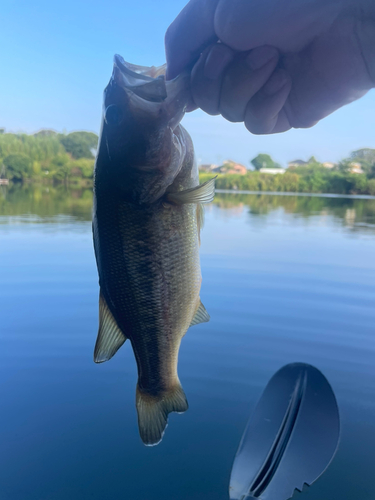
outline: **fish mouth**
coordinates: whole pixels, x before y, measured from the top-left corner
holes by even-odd
[[[116,54],[114,57],[114,67],[113,76],[117,84],[145,100],[151,102],[163,102],[167,97],[167,88],[165,78],[166,64],[158,67],[153,66],[149,67],[134,65],[125,61],[120,55]]]
[[[166,64],[158,67],[153,66],[149,67],[135,65],[127,62],[119,55],[115,55],[114,60],[114,66],[112,78],[116,85],[124,89],[129,99],[129,104],[136,114],[144,112],[148,114],[158,116],[162,107],[169,118],[169,125],[173,130],[181,120],[187,108],[192,102],[190,86],[190,72],[186,71],[182,73],[172,80],[165,80]]]

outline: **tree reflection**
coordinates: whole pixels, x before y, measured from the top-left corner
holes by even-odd
[[[239,194],[217,193],[215,197],[214,204],[225,210],[230,210],[235,213],[233,209],[243,207],[247,208],[249,215],[257,217],[262,216],[266,216],[281,209],[284,213],[308,219],[312,217],[321,216],[330,216],[334,218],[342,225],[356,231],[375,231],[375,199],[341,198],[336,198],[312,196],[285,196],[258,194]]]
[[[65,215],[73,217],[81,221],[90,221],[92,208],[92,189],[72,189],[62,186],[56,187],[50,186],[20,185],[15,184],[8,187],[2,186],[2,191],[0,194],[0,215],[5,223],[8,216],[34,215],[42,219],[47,218],[52,218],[58,215]]]
[[[259,219],[266,218],[280,210],[284,213],[308,220],[313,217],[332,217],[341,225],[354,231],[365,232],[375,232],[375,199],[343,198],[333,198],[317,196],[284,196],[260,194],[242,194],[216,193],[213,205],[222,209],[222,215],[229,218],[240,216],[247,212],[250,216]],[[20,185],[15,184],[10,186],[0,186],[0,214],[2,223],[7,223],[7,217],[34,215],[40,218],[41,222],[46,218],[50,219],[59,215],[66,215],[81,221],[90,221],[92,209],[92,190],[83,188],[77,189],[61,186],[57,187],[41,185]]]

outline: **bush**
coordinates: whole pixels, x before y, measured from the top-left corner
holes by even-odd
[[[67,152],[75,159],[86,158],[94,159],[93,150],[97,149],[98,141],[98,137],[95,133],[81,131],[83,132],[75,132],[65,135],[60,134],[59,139],[61,143],[64,147]]]
[[[32,163],[29,157],[23,154],[10,154],[3,159],[3,164],[6,169],[8,178],[13,181],[23,181],[25,176],[31,173]]]
[[[257,171],[249,172],[245,175],[234,174],[228,175],[219,175],[216,181],[216,188],[221,189],[230,189],[256,191],[295,192],[318,193],[357,194],[365,194],[367,193],[375,195],[375,179],[368,179],[365,174],[353,174],[343,171],[330,171],[319,165],[314,166],[313,165],[306,167],[298,167],[283,174],[270,175],[261,173]],[[205,173],[200,175],[200,182],[204,182],[214,175]]]

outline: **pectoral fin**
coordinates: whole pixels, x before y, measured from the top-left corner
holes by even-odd
[[[178,205],[186,204],[191,203],[208,203],[213,201],[215,193],[215,180],[217,176],[212,179],[202,184],[192,188],[182,191],[167,194],[167,200]]]
[[[191,322],[189,327],[202,323],[210,321],[210,317],[203,304],[200,302],[197,310]]]
[[[94,352],[94,361],[97,363],[101,363],[110,359],[124,343],[126,339],[125,335],[122,332],[108,307],[104,297],[100,291],[99,302],[99,329]]]

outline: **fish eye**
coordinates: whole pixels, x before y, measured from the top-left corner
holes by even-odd
[[[114,105],[110,105],[106,108],[105,113],[105,120],[107,124],[112,125],[118,125],[121,123],[123,116],[121,109],[118,106]]]

